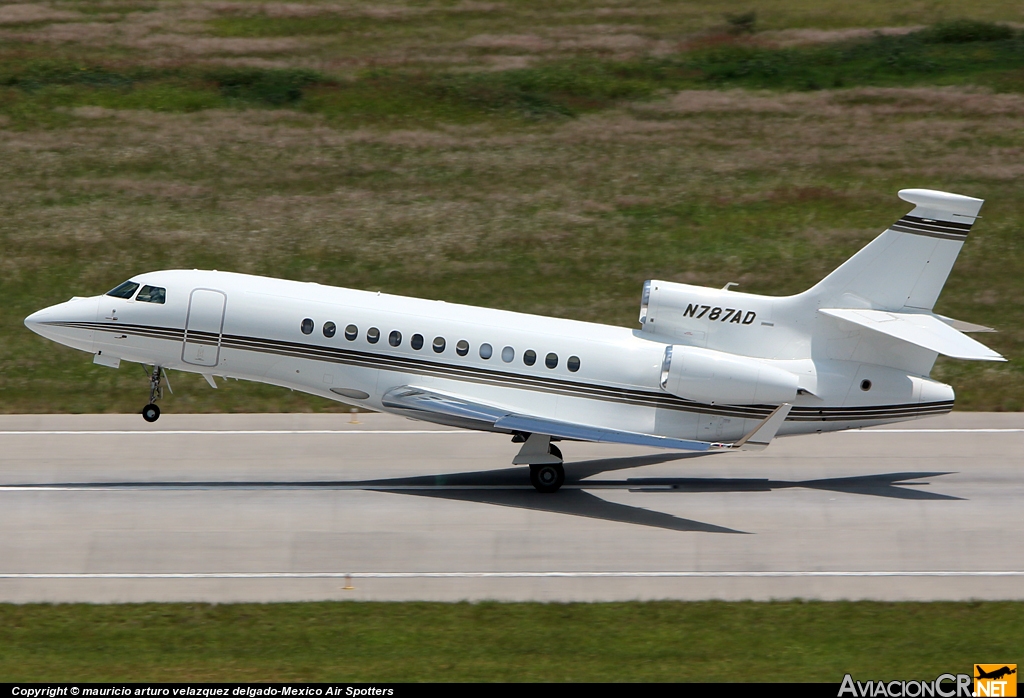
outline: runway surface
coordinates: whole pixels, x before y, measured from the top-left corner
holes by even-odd
[[[957,414],[856,432],[779,439],[762,453],[728,453],[698,456],[614,445],[563,443],[568,484],[554,496],[533,492],[526,469],[509,465],[518,447],[503,436],[460,431],[378,414],[362,414],[355,425],[344,415],[165,415],[153,426],[136,415],[0,416],[0,601],[113,601],[474,600],[784,599],[1024,599],[1024,414]]]

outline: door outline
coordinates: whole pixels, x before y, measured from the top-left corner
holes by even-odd
[[[224,321],[226,313],[226,293],[218,289],[206,288],[195,288],[190,292],[188,311],[187,311],[181,358],[184,363],[211,368],[219,365],[219,355],[222,342]],[[212,364],[189,360],[186,356],[189,340],[189,324],[192,317],[192,313],[195,294],[200,291],[208,292],[218,294],[222,297],[222,301],[220,319],[217,332],[216,352]],[[200,347],[207,346],[207,345],[197,343]],[[194,332],[200,332],[200,330],[194,330]]]

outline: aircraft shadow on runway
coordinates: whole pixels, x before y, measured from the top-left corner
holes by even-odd
[[[586,479],[606,472],[702,456],[687,454],[654,455],[584,461],[565,464],[566,482],[556,495],[538,493],[525,486],[529,477],[523,468],[371,481],[366,484],[376,490],[490,504],[565,514],[674,530],[722,533],[746,533],[737,530],[674,516],[670,514],[608,501],[585,490],[624,490],[641,493],[766,492],[783,489],[802,488],[903,499],[932,500],[958,500],[962,498],[907,488],[911,485],[928,485],[919,479],[950,474],[946,472],[908,472],[803,481],[777,481],[768,479],[730,478],[628,478],[620,480]]]
[[[745,532],[639,507],[612,502],[592,494],[589,490],[613,490],[640,493],[707,493],[762,492],[798,488],[911,500],[959,500],[963,498],[910,488],[931,484],[920,479],[951,474],[947,472],[904,472],[798,481],[774,480],[763,478],[649,477],[617,479],[588,479],[608,472],[705,456],[701,454],[657,454],[640,456],[582,461],[565,464],[566,479],[562,489],[556,494],[540,494],[530,486],[526,467],[412,477],[356,481],[292,481],[60,483],[7,486],[12,488],[59,489],[329,489],[367,490],[472,502],[563,514],[672,530],[717,533],[741,533]]]

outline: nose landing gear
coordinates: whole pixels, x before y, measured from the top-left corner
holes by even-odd
[[[141,414],[146,421],[151,423],[157,421],[161,413],[160,408],[155,404],[163,395],[162,380],[166,380],[166,375],[159,366],[154,365],[150,377],[150,392],[149,403],[142,409]],[[169,380],[167,386],[170,391]]]
[[[161,413],[160,409],[156,404],[150,403],[144,407],[141,413],[143,417],[146,421],[151,423],[157,421]]]
[[[519,465],[526,464],[530,466],[530,477],[531,483],[540,493],[554,493],[563,485],[565,478],[564,469],[562,463],[563,459],[560,449],[556,446],[550,443],[552,437],[539,434],[530,434],[523,442],[521,450],[513,460],[513,464]],[[517,440],[523,437],[519,436]]]

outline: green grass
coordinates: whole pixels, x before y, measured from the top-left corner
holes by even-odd
[[[0,49],[0,328],[0,411],[137,411],[144,388],[135,369],[111,371],[27,332],[21,320],[35,309],[77,295],[100,293],[139,271],[173,267],[226,269],[634,326],[641,283],[651,277],[716,286],[739,280],[742,290],[780,295],[806,289],[907,210],[893,195],[901,187],[926,186],[984,197],[988,200],[936,310],[1003,330],[980,338],[1012,359],[1000,367],[940,360],[934,375],[955,385],[962,408],[1024,409],[1024,311],[1013,300],[1023,293],[1021,174],[1024,44],[1020,31],[991,21],[1018,21],[1018,6],[991,2],[961,22],[952,3],[902,7],[862,0],[829,11],[795,0],[757,11],[750,33],[727,21],[752,9],[738,2],[669,4],[641,1],[616,9],[575,1],[464,7],[450,3],[321,5],[319,9],[118,5],[102,17],[105,42],[88,33],[104,4],[76,6],[84,18],[16,25]],[[215,393],[188,376],[172,377],[177,393],[166,406],[177,411],[347,409],[280,389],[233,382]],[[760,30],[908,25],[944,19],[924,31],[781,46]],[[89,40],[46,37],[56,24]]]
[[[555,604],[310,603],[255,605],[140,604],[115,606],[55,605],[0,606],[0,673],[6,681],[512,681],[839,682],[846,672],[863,681],[883,679],[932,680],[943,672],[968,673],[978,661],[1015,661],[1024,640],[1024,606],[1018,603],[802,603],[653,602],[649,603]]]
[[[270,17],[264,14],[236,17],[223,17],[210,22],[211,34],[222,37],[235,37],[254,38],[273,37],[318,36],[364,32],[377,28],[380,23],[371,17],[359,17],[328,15],[318,15],[302,17]],[[392,18],[392,22],[403,23],[403,17]]]
[[[7,97],[0,113],[14,114],[30,105],[38,110],[84,106],[98,106],[102,108],[185,113],[214,108],[280,107],[293,105],[303,99],[305,90],[316,85],[334,83],[312,70],[239,68],[171,69],[121,68],[63,60],[29,60],[9,63],[0,75],[0,88],[6,88]]]
[[[120,68],[101,64],[46,59],[12,60],[0,65],[0,85],[10,89],[0,111],[24,125],[35,125],[40,110],[81,106],[179,112],[205,109],[297,106],[307,112],[323,114],[346,126],[378,125],[383,121],[465,123],[502,115],[531,119],[570,117],[632,101],[649,99],[669,91],[710,87],[785,90],[813,90],[836,87],[971,84],[991,85],[1003,90],[1024,91],[1024,35],[1003,25],[953,22],[902,36],[883,36],[833,45],[781,49],[760,47],[743,37],[718,37],[713,45],[667,57],[620,60],[586,57],[540,62],[534,67],[489,73],[403,71],[376,69],[360,72],[354,79],[338,80],[308,69],[226,68]],[[287,20],[263,18],[275,26]]]
[[[679,62],[680,68],[698,71],[702,82],[718,85],[765,89],[807,90],[861,86],[888,86],[922,84],[934,85],[980,83],[998,79],[1003,75],[1018,75],[1024,63],[1024,37],[1007,29],[1009,34],[998,32],[999,25],[981,25],[991,29],[994,38],[960,42],[944,39],[951,30],[942,25],[904,36],[878,36],[871,39],[832,46],[777,50],[736,46],[710,50]],[[965,28],[965,36],[988,36],[979,31],[975,34]],[[1014,84],[1016,90],[1024,89],[1024,80]]]

